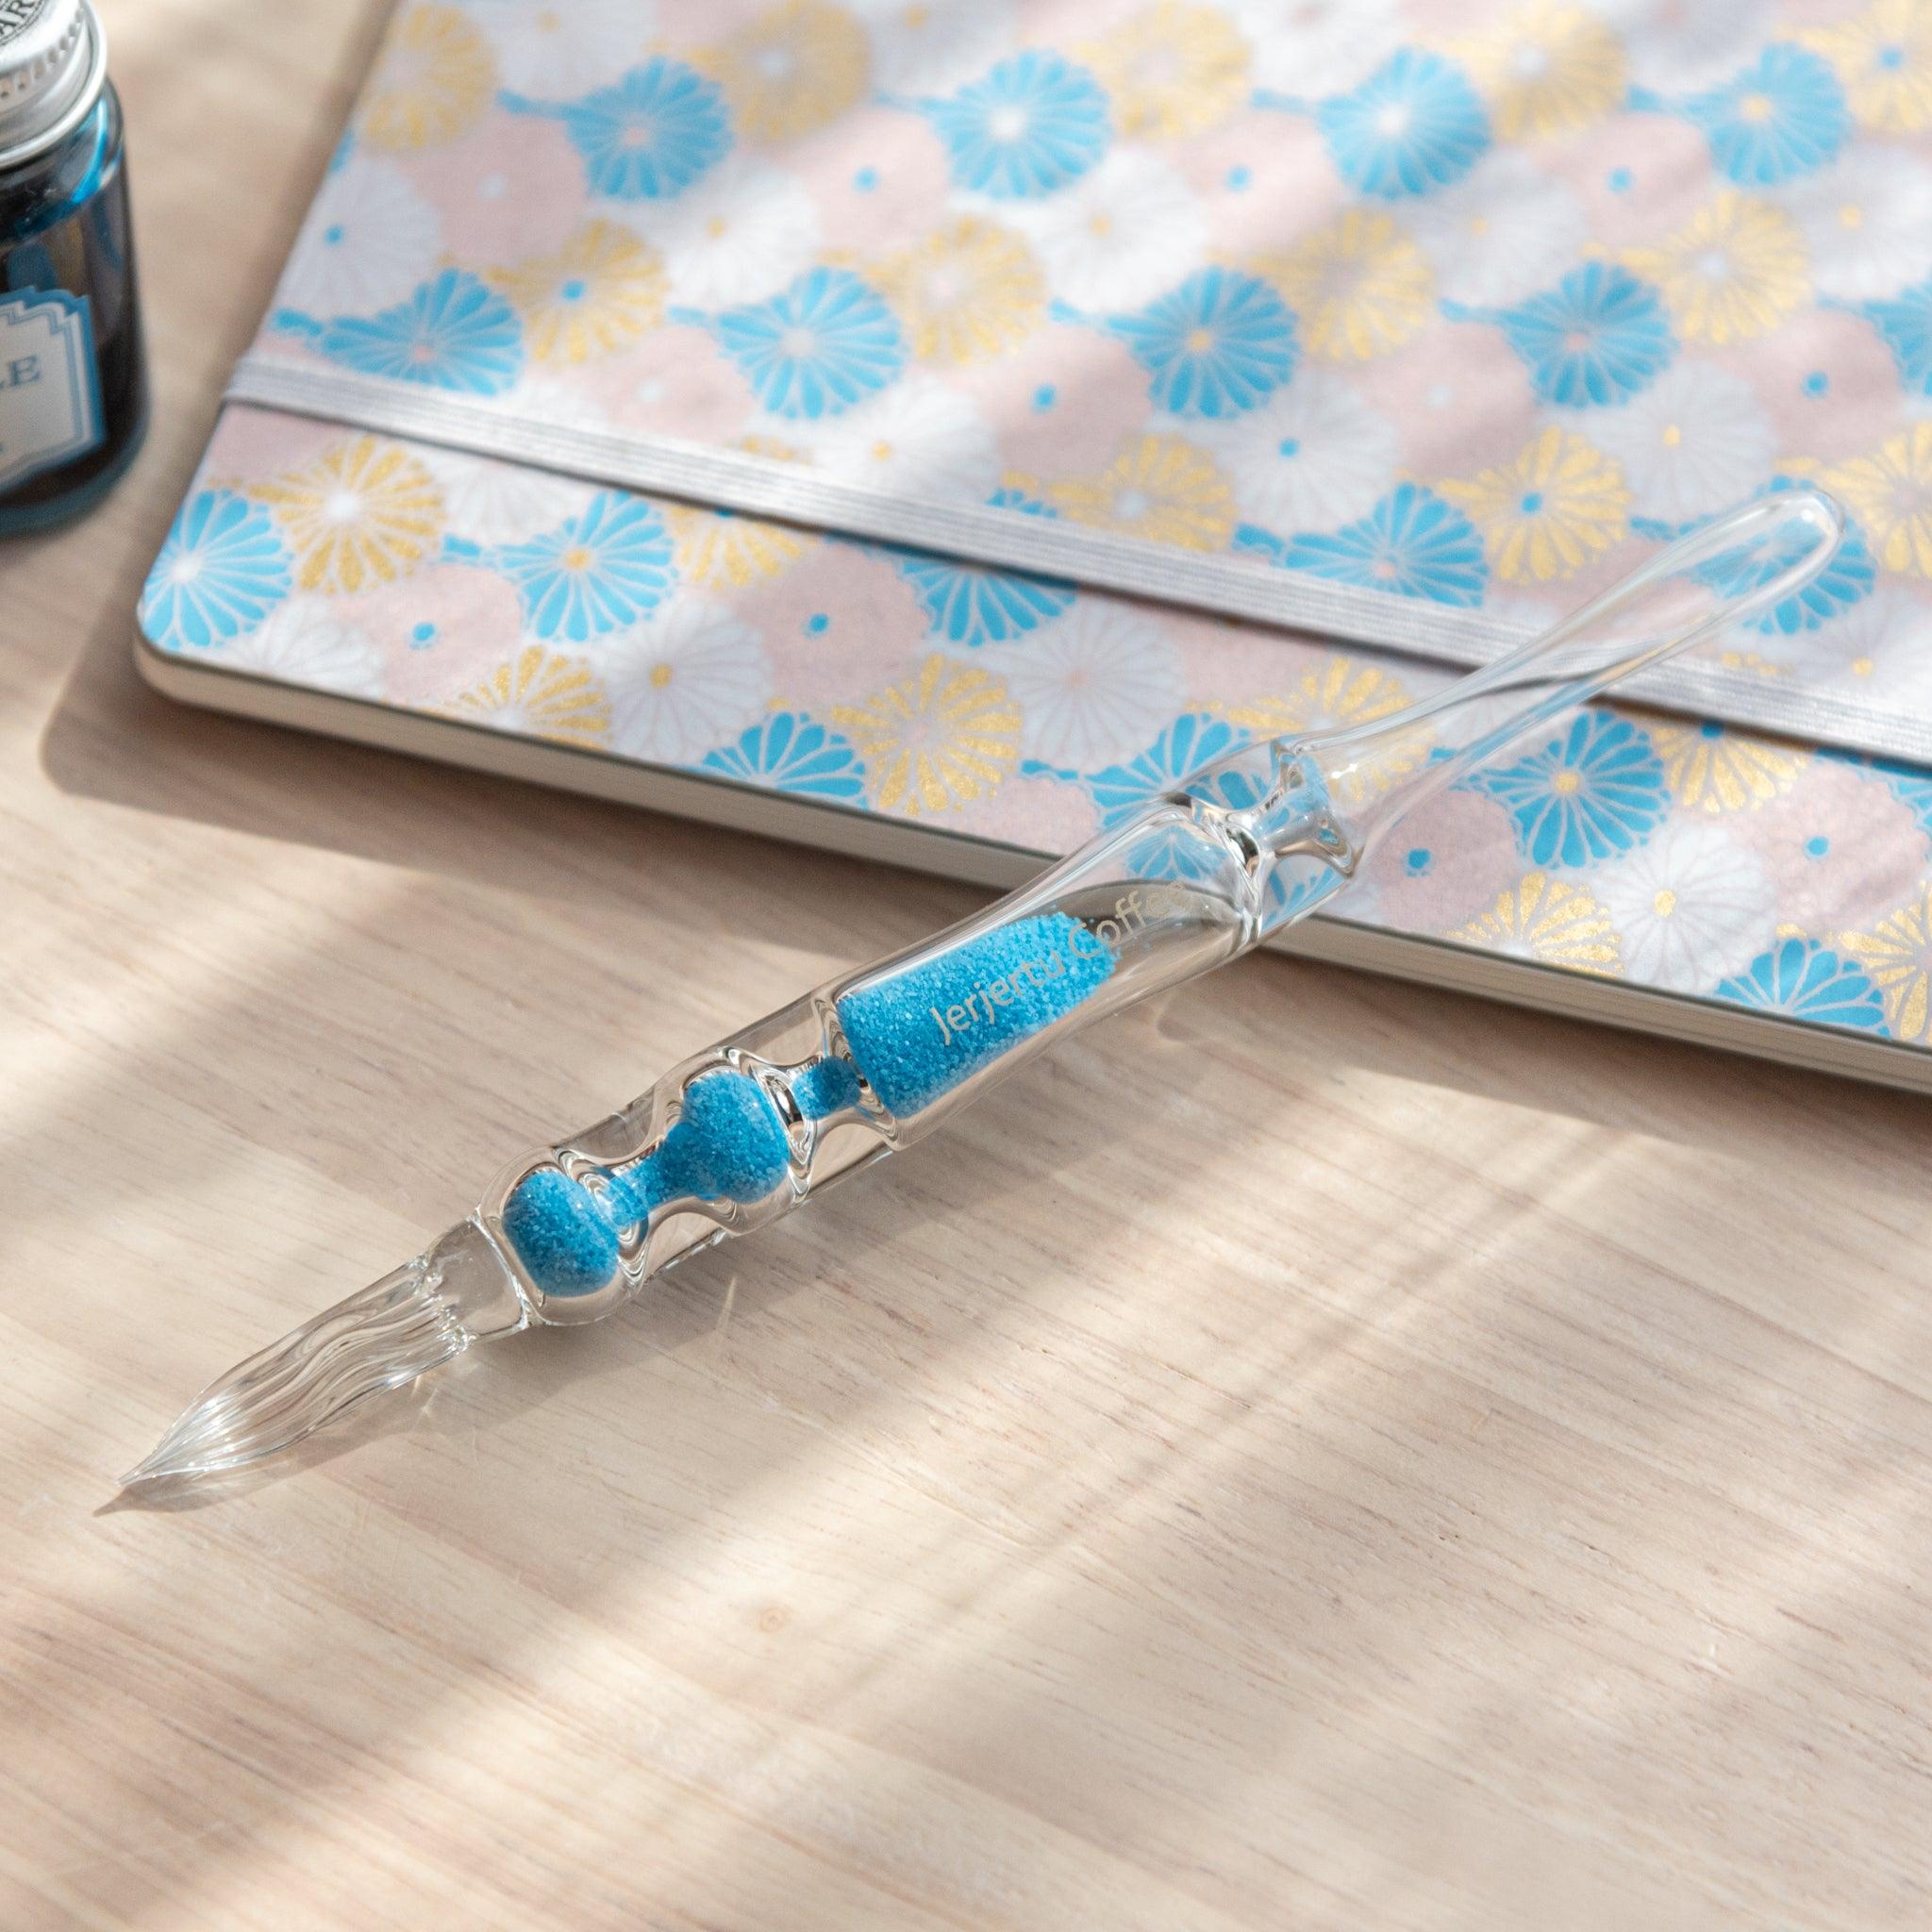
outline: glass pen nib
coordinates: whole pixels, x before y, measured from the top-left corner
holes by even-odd
[[[499,1259],[473,1223],[454,1228],[427,1252],[350,1296],[236,1366],[203,1391],[147,1457],[122,1478],[123,1489],[161,1480],[205,1476],[236,1470],[295,1444],[369,1396],[402,1386],[454,1357],[473,1342],[523,1327],[526,1314]]]
[[[204,1391],[145,1459],[122,1478],[124,1487],[158,1479],[202,1475],[235,1469],[293,1444],[370,1394],[406,1383],[460,1352],[469,1338],[425,1279],[425,1264],[419,1258],[365,1288],[241,1363]]]

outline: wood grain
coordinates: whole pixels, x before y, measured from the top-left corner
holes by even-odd
[[[500,1347],[283,1472],[183,1508],[105,1510],[112,1480],[211,1374],[416,1248],[516,1146],[593,1117],[675,1059],[823,974],[965,911],[970,891],[169,707],[138,685],[127,654],[135,594],[371,47],[380,1],[109,0],[117,73],[128,104],[160,407],[151,447],[102,512],[57,539],[0,549],[0,1071],[5,1071],[0,1400],[0,1927],[217,1932],[416,1925],[737,1932],[954,1928],[1919,1928],[1932,1907],[1932,1454],[1931,1115],[1914,1101],[1267,958],[1087,1038],[930,1144],[741,1251],[707,1257],[622,1319]]]

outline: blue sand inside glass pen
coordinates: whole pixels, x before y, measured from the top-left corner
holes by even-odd
[[[886,1107],[899,1116],[917,1112],[1083,1002],[1111,974],[1114,955],[1089,928],[1063,913],[1014,921],[922,963],[863,986],[840,999],[836,1008],[853,1059]]]
[[[853,1065],[833,1057],[808,1067],[792,1084],[793,1095],[807,1119],[824,1120],[858,1103],[859,1074],[889,1110],[903,1117],[916,1113],[1081,1004],[1112,974],[1114,955],[1087,926],[1056,912],[1014,922],[845,994],[836,1007]],[[553,1168],[539,1169],[519,1184],[503,1209],[503,1226],[529,1275],[547,1295],[584,1295],[607,1285],[617,1269],[620,1230],[641,1223],[656,1203],[685,1197],[749,1203],[766,1197],[785,1176],[791,1149],[782,1118],[764,1086],[748,1074],[724,1069],[703,1075],[685,1091],[680,1118],[650,1157],[597,1191]]]

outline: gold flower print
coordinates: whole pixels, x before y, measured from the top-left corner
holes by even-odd
[[[1793,38],[1825,58],[1837,74],[1854,116],[1865,126],[1885,134],[1910,135],[1932,125],[1932,12],[1919,0],[1877,0],[1877,4],[1845,20],[1798,32]]]
[[[1220,708],[1223,716],[1259,738],[1297,737],[1369,724],[1400,710],[1410,702],[1409,693],[1391,674],[1360,660],[1338,655],[1306,673],[1291,691]],[[1333,788],[1341,804],[1356,807],[1419,766],[1425,754],[1420,741],[1411,748],[1383,754],[1373,761],[1367,775],[1352,772]]]
[[[449,715],[506,732],[541,737],[584,747],[603,747],[609,735],[610,716],[608,699],[585,660],[533,644],[441,707]]]
[[[1647,725],[1670,791],[1682,808],[1713,817],[1747,809],[1766,803],[1789,791],[1808,761],[1807,754],[1764,741],[1735,734],[1713,723],[1694,724],[1657,719]]]
[[[987,795],[1003,784],[1017,763],[1022,717],[1004,682],[981,670],[933,653],[913,676],[884,691],[862,706],[833,708],[831,721],[852,741],[869,771],[873,803],[877,809],[918,816],[946,811]]]
[[[1357,207],[1282,252],[1255,258],[1253,271],[1272,282],[1297,315],[1307,353],[1320,360],[1364,362],[1391,352],[1414,337],[1427,322],[1434,291],[1434,274],[1424,254],[1389,213]]]
[[[1249,49],[1241,35],[1218,8],[1161,0],[1102,38],[1076,50],[1108,93],[1115,134],[1128,140],[1180,139],[1219,125],[1245,103],[1249,92]]]
[[[1140,537],[1147,541],[1203,550],[1224,550],[1237,523],[1232,487],[1209,456],[1180,439],[1151,434],[1128,439],[1106,470],[1094,475],[1040,483],[1030,477],[1008,476],[1008,485],[1040,495],[1071,520]]]
[[[1613,977],[1622,971],[1617,935],[1607,911],[1586,889],[1535,871],[1501,893],[1492,908],[1450,935],[1451,940],[1486,950],[1589,974]]]
[[[1622,105],[1626,84],[1624,51],[1617,33],[1591,9],[1540,0],[1498,23],[1488,35],[1464,49],[1465,64],[1486,101],[1492,132],[1503,142],[1531,142],[1567,133],[1603,118]]]
[[[1627,532],[1631,494],[1619,465],[1580,436],[1551,425],[1507,464],[1484,471],[1471,480],[1446,479],[1437,484],[1438,493],[1463,510],[1482,534],[1492,572],[1507,583],[1546,582],[1570,576],[1621,541]]]
[[[558,252],[489,272],[486,278],[523,316],[530,353],[541,362],[576,365],[629,345],[661,320],[666,291],[666,277],[657,253],[628,230],[613,223],[594,219],[577,229]]]
[[[682,579],[712,591],[737,591],[775,576],[806,554],[815,538],[787,526],[724,511],[715,511],[666,501],[659,507],[673,539],[677,568]]]
[[[391,152],[416,150],[451,142],[470,129],[492,98],[496,85],[494,63],[483,33],[456,6],[429,4],[410,8],[395,18],[364,93],[359,124],[361,137],[373,150]]]
[[[737,132],[754,141],[775,143],[794,141],[838,120],[864,98],[870,79],[870,45],[863,28],[847,11],[818,0],[789,0],[764,12],[726,41],[691,55],[693,64],[718,81],[725,93]]]
[[[1918,898],[1877,922],[1869,932],[1848,932],[1839,936],[1838,950],[1859,962],[1881,993],[1889,1030],[1899,1039],[1932,1044],[1932,895]]]
[[[254,488],[252,493],[274,513],[292,552],[296,585],[306,591],[354,593],[396,581],[415,568],[441,540],[444,518],[443,497],[426,468],[401,446],[363,435],[332,445],[310,463]]]
[[[1872,552],[1887,569],[1932,578],[1932,424],[1921,421],[1892,436],[1874,452],[1827,468],[1822,477],[1824,487],[1842,499],[1857,516]]]
[[[996,359],[1039,326],[1045,315],[1045,287],[1039,266],[1025,243],[1007,230],[975,215],[955,218],[914,246],[873,265],[868,277],[897,312],[914,354],[923,360],[966,365]]]
[[[1658,287],[1679,334],[1690,343],[1720,347],[1768,333],[1804,302],[1808,289],[1808,260],[1802,232],[1792,216],[1774,204],[1727,190],[1660,243],[1624,250],[1624,265]]]

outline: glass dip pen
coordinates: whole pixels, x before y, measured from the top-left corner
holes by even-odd
[[[192,1406],[126,1483],[198,1477],[237,1468],[286,1448],[375,1392],[409,1382],[478,1341],[606,1317],[673,1264],[719,1241],[764,1227],[841,1178],[924,1137],[996,1081],[1077,1029],[1245,953],[1340,893],[1371,850],[1412,808],[1612,685],[1798,593],[1830,559],[1843,525],[1830,497],[1800,487],[1755,501],[1689,534],[1541,638],[1402,712],[1360,727],[1251,744],[1216,759],[1008,897],[921,944],[833,980],[684,1062],[639,1099],[576,1136],[524,1155],[504,1170],[477,1208],[417,1257],[227,1373]]]

